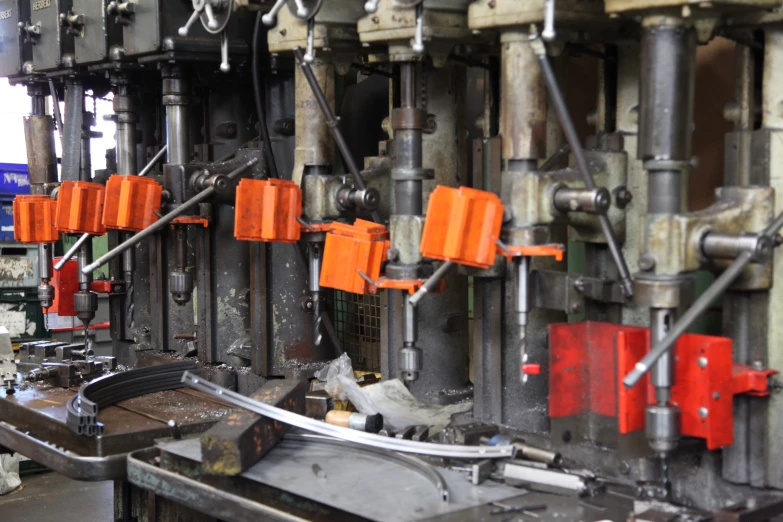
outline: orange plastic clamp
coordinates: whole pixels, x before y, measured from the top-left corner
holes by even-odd
[[[397,280],[383,277],[374,281],[375,284],[370,287],[371,293],[377,293],[377,290],[383,289],[388,290],[399,290],[406,291],[412,295],[416,293],[426,281],[426,279],[406,280]],[[434,293],[438,294],[443,292],[445,288],[445,281],[441,280],[436,288],[430,293]]]
[[[79,181],[64,181],[61,185],[59,191],[55,224],[58,230],[65,233],[80,234],[103,235],[107,231],[102,222],[105,188],[101,185],[96,183]]]
[[[546,244],[548,245],[525,246],[513,246],[505,245],[505,249],[499,246],[497,248],[497,253],[511,260],[515,257],[554,257],[557,262],[562,261],[564,256],[565,246],[561,244]]]
[[[235,222],[234,235],[238,240],[293,243],[300,239],[301,227],[297,220],[302,214],[302,191],[295,182],[277,179],[259,180],[245,178],[240,181],[236,191]]]
[[[465,187],[455,188],[444,186],[437,186],[430,197],[420,248],[422,255],[428,258],[452,262],[480,268],[489,268],[494,263],[496,255],[496,243],[499,238],[503,219],[504,208],[500,199],[492,193]]]
[[[139,232],[159,219],[156,214],[161,207],[162,187],[153,180],[144,177],[112,175],[107,182],[102,221],[105,228]]]
[[[171,224],[172,228],[176,225],[191,225],[202,226],[205,228],[209,228],[209,219],[201,216],[180,216],[172,220]]]
[[[39,195],[19,195],[14,199],[13,204],[14,237],[16,241],[29,244],[51,243],[59,240],[59,234],[55,227],[55,221],[57,202],[49,196]]]
[[[371,291],[371,285],[361,276],[360,271],[374,281],[379,278],[382,263],[385,258],[389,247],[387,230],[385,226],[363,220],[357,219],[353,225],[333,222],[330,232],[326,236],[320,280],[321,286],[358,294],[364,294]]]

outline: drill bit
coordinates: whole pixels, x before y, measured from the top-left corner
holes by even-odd
[[[514,260],[516,290],[515,303],[515,310],[517,314],[517,323],[519,331],[520,375],[521,382],[525,383],[528,378],[527,374],[522,370],[528,359],[526,351],[526,331],[529,302],[528,291],[528,279],[530,258],[526,256],[520,256]]]

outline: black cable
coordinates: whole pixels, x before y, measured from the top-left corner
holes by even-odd
[[[259,122],[259,132],[264,144],[265,156],[269,172],[269,177],[274,178],[279,178],[278,172],[273,152],[265,115],[259,70],[259,63],[258,50],[259,40],[262,32],[261,28],[262,24],[262,13],[258,12],[256,17],[253,35],[252,48],[252,76],[254,96],[257,115]]]

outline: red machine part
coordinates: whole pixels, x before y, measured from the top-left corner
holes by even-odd
[[[646,376],[634,389],[625,389],[621,379],[650,348],[649,329],[597,322],[550,325],[550,384],[549,411],[553,418],[589,413],[618,418],[618,432],[624,434],[644,428],[644,408],[652,402],[653,391]],[[709,450],[733,444],[733,396],[739,394],[768,395],[768,376],[779,372],[772,370],[756,370],[732,363],[732,344],[729,338],[689,334],[683,334],[675,346],[675,374],[671,400],[682,410],[682,434],[705,439]]]
[[[14,199],[13,204],[14,237],[16,241],[27,244],[36,244],[58,242],[59,234],[55,226],[57,202],[49,196],[39,195],[19,195]]]
[[[105,187],[97,183],[78,181],[63,181],[59,189],[55,224],[59,232],[78,234],[104,235],[106,231],[102,221],[105,191]]]
[[[75,317],[76,313],[74,307],[74,294],[79,291],[78,272],[78,264],[77,260],[73,259],[66,262],[61,271],[53,271],[53,275],[50,283],[55,289],[52,305],[48,310],[49,313],[55,313],[60,316],[67,317]],[[61,258],[54,258],[55,265]]]
[[[138,232],[155,222],[158,218],[156,214],[161,207],[162,187],[152,179],[135,176],[113,175],[109,179],[106,185],[106,191],[102,219],[103,225],[107,228]]]

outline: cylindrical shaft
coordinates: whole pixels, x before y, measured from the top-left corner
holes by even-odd
[[[164,145],[155,155],[145,167],[139,172],[138,176],[146,176],[154,167],[161,159],[167,151],[168,149],[167,145]]]
[[[83,269],[90,264],[92,257],[92,241],[87,241],[79,248],[77,256],[79,270],[78,275],[80,290],[90,290],[90,284],[93,280],[92,271],[86,271]]]
[[[682,173],[678,170],[648,170],[648,214],[670,214],[679,213],[682,208]]]
[[[664,406],[668,399],[668,391],[671,387],[673,383],[673,357],[671,353],[667,353],[659,359],[651,371],[651,383],[656,389],[656,394],[663,393],[666,399],[662,401]],[[651,343],[654,346],[664,339],[674,321],[674,310],[653,308],[650,312],[650,321]]]
[[[642,26],[639,131],[639,157],[643,160],[690,162],[695,69],[695,31],[679,18],[651,16],[644,19]]]
[[[529,303],[529,278],[530,258],[526,256],[522,256],[514,259],[515,283],[515,311],[517,315],[517,323],[519,331],[520,378],[524,383],[527,379],[527,375],[523,370],[523,365],[527,362],[526,343],[526,329],[528,321]]]

